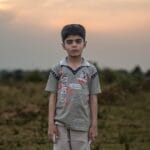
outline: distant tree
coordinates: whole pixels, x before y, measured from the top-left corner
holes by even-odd
[[[115,81],[116,79],[116,75],[115,77],[114,71],[110,70],[112,69],[106,68],[102,70],[101,75],[103,81],[107,83],[111,83]]]
[[[121,82],[122,80],[129,79],[129,75],[128,71],[123,69],[118,69],[120,70],[115,70],[114,73],[116,77],[116,82]]]
[[[144,75],[140,67],[141,66],[137,66],[131,71],[131,75],[132,75],[138,80],[142,80],[144,77]]]
[[[3,81],[10,81],[8,80],[12,79],[12,73],[10,71],[2,70],[0,73],[0,80]]]
[[[50,71],[48,70],[44,71],[39,72],[41,73],[41,78],[42,76],[43,81],[47,81],[49,74]]]
[[[143,75],[143,73],[140,67],[141,66],[137,66],[130,72],[134,75]]]
[[[150,70],[148,70],[145,74],[146,77],[149,78],[150,78]]]
[[[37,82],[42,81],[42,77],[39,71],[37,70],[31,72],[27,75],[26,80],[28,81]]]
[[[17,81],[23,80],[23,71],[18,69],[18,70],[13,71],[13,79]]]

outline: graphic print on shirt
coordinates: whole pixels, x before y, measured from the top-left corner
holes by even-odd
[[[66,109],[67,109],[68,104],[73,100],[77,100],[81,98],[72,98],[74,97],[74,93],[80,93],[84,92],[87,96],[88,94],[89,93],[84,91],[87,87],[88,89],[88,82],[90,79],[90,72],[87,70],[82,70],[76,74],[77,76],[72,78],[72,77],[73,76],[68,73],[64,73],[66,68],[62,67],[59,73],[60,73],[60,77],[58,86],[59,96],[59,101],[60,107],[62,107]]]
[[[69,85],[69,77],[63,73],[63,70],[61,70],[60,74],[61,72],[60,81],[58,85],[58,89],[60,93],[60,95],[59,104],[65,108],[67,107],[69,103],[69,99],[73,93],[73,91],[71,87]]]
[[[83,70],[77,79],[78,83],[83,87],[88,81],[90,79],[88,73],[84,71]]]
[[[81,90],[82,88],[80,84],[76,83],[70,83],[69,86],[71,89],[77,90]]]

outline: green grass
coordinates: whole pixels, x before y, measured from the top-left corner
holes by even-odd
[[[36,83],[19,81],[21,82],[4,83],[0,84],[0,150],[48,150],[52,149],[52,145],[49,142],[47,136],[47,128],[48,94],[44,92],[45,82],[40,82]],[[120,89],[120,92],[115,85],[113,88],[106,89],[110,86],[106,86],[102,91],[108,91],[105,94],[112,93],[108,90],[113,90],[117,93],[114,93],[112,101],[107,101],[112,95],[105,96],[107,95],[101,95],[99,98],[98,123],[99,133],[96,142],[92,146],[92,150],[150,150],[150,118],[149,120],[150,112],[150,92],[140,91],[132,93],[123,93]],[[125,94],[124,98],[121,97]]]

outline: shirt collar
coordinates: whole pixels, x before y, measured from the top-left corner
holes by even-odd
[[[69,58],[67,57],[66,57],[60,61],[60,65],[63,66],[69,66],[68,63],[67,59]],[[81,66],[90,66],[89,62],[87,61],[82,57],[82,62]]]

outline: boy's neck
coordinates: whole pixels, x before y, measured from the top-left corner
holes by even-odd
[[[82,57],[81,56],[75,57],[68,56],[67,58],[68,60],[68,64],[71,68],[75,69],[81,66],[82,62]]]

